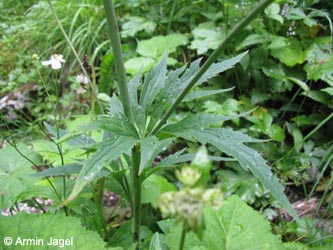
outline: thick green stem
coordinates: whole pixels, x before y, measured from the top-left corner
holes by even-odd
[[[118,86],[120,94],[121,101],[124,109],[125,114],[129,120],[133,123],[133,117],[132,108],[130,102],[129,94],[127,85],[126,76],[121,46],[120,36],[117,21],[114,5],[112,0],[103,0],[105,12],[106,14],[110,39],[115,60],[115,70],[118,80]]]
[[[185,227],[183,226],[185,225],[183,225],[181,237],[179,246],[179,250],[183,250],[184,248],[186,235],[187,231]]]
[[[140,236],[141,214],[141,178],[139,174],[140,158],[140,144],[136,144],[138,145],[135,145],[132,151],[132,186],[133,190],[132,195],[133,193],[132,202],[132,231],[133,243],[137,243],[136,250],[140,250]]]
[[[197,73],[177,98],[164,115],[160,121],[156,126],[151,132],[150,134],[156,134],[159,130],[165,123],[170,116],[175,110],[176,108],[185,96],[207,70],[211,65],[213,63],[218,59],[221,53],[227,46],[246,26],[261,12],[271,3],[275,0],[263,0],[246,16],[234,27],[218,47],[209,57]]]

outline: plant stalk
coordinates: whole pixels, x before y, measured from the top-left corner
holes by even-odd
[[[140,250],[140,236],[141,214],[141,178],[139,174],[140,160],[140,144],[136,144],[132,150],[132,186],[133,190],[132,195],[133,193],[132,202],[132,239],[134,243],[137,243],[136,248],[136,250]]]
[[[184,225],[183,224],[182,231],[179,247],[179,250],[183,250],[184,248],[186,235],[187,231]]]
[[[263,0],[246,16],[234,27],[214,52],[209,56],[207,60],[200,69],[197,73],[177,98],[164,115],[160,121],[156,126],[149,134],[156,134],[159,130],[165,123],[170,116],[175,110],[176,108],[185,96],[207,70],[211,65],[213,63],[218,59],[221,53],[227,46],[251,21],[271,3],[275,0]]]
[[[118,80],[118,86],[120,94],[120,97],[125,114],[130,121],[134,123],[133,115],[130,101],[128,88],[126,79],[126,75],[123,58],[119,31],[117,21],[114,5],[112,0],[103,0],[105,12],[106,14],[110,39],[115,60],[115,70]]]

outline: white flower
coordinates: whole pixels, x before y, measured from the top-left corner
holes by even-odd
[[[80,73],[80,74],[76,76],[76,81],[82,85],[87,85],[89,82],[88,76],[87,78],[84,74]]]
[[[65,63],[65,60],[63,59],[63,55],[59,54],[56,54],[52,55],[48,61],[44,61],[43,60],[42,65],[47,66],[47,65],[51,65],[51,68],[56,70],[61,68],[61,63]]]

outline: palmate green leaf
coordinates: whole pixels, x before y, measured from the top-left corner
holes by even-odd
[[[302,48],[302,44],[296,40],[290,40],[286,46],[286,47],[281,48],[271,49],[271,54],[275,57],[279,59],[280,61],[286,65],[291,67],[297,64],[301,64],[304,62],[305,58],[305,54]]]
[[[146,40],[139,41],[138,44],[137,51],[140,55],[149,57],[157,59],[161,56],[166,52],[169,54],[175,52],[177,47],[181,45],[185,45],[187,43],[187,39],[185,35],[177,34],[170,34],[172,35],[162,36],[154,36],[153,38]]]
[[[136,16],[129,16],[127,17],[126,18],[126,22],[123,23],[122,26],[121,36],[124,38],[130,37],[134,37],[137,33],[144,30],[146,32],[150,34],[154,31],[156,27],[156,23],[152,21],[151,20]]]
[[[153,127],[156,121],[160,119],[166,110],[176,99],[179,95],[186,87],[190,82],[196,73],[199,71],[202,58],[199,58],[190,64],[189,68],[185,70],[186,67],[184,66],[168,73],[164,86],[156,97],[156,99],[153,108],[153,113],[151,121],[148,127],[148,131]],[[225,71],[231,68],[243,58],[247,53],[247,51],[232,58],[216,63],[212,64],[204,74],[200,78],[197,82],[195,86],[199,85],[220,73]]]
[[[277,236],[272,234],[269,222],[264,219],[264,217],[250,207],[237,196],[232,196],[226,200],[224,205],[218,211],[214,211],[209,207],[205,212],[205,218],[206,230],[203,242],[207,250],[216,250],[214,249],[227,250],[285,250],[282,243]]]
[[[0,238],[11,237],[13,241],[12,246],[5,246],[1,239],[0,249],[7,250],[15,249],[16,250],[38,250],[42,249],[49,250],[56,250],[60,249],[73,250],[87,250],[96,249],[101,250],[105,249],[105,243],[96,232],[89,231],[82,226],[79,218],[67,217],[60,215],[30,215],[23,213],[21,213],[14,216],[8,217],[2,217],[0,221]],[[64,246],[56,245],[51,246],[47,245],[51,237],[54,239],[69,239],[69,245]],[[24,246],[19,243],[24,239],[39,240],[34,244],[26,243]],[[12,226],[14,225],[20,225],[18,226]]]
[[[80,192],[86,184],[94,180],[94,179],[99,173],[104,166],[110,162],[119,158],[123,154],[130,155],[132,148],[136,142],[136,140],[129,137],[121,136],[112,139],[106,140],[96,145],[98,150],[89,157],[83,164],[81,172],[76,180],[75,185],[69,197],[63,202],[64,204],[74,199]]]
[[[236,196],[232,196],[225,201],[224,204],[217,212],[209,207],[204,210],[204,220],[206,228],[204,232],[203,240],[201,242],[193,232],[188,232],[186,236],[184,250],[191,250],[195,249],[200,250],[284,250],[285,249],[282,243],[276,235],[272,234],[269,222],[265,220],[261,214],[254,210],[238,197]],[[179,224],[172,227],[171,222],[165,221],[161,221],[168,225],[166,230],[162,228],[166,235],[164,243],[168,245],[172,249],[178,249],[181,232],[181,225]],[[160,221],[158,226],[166,227]]]
[[[155,61],[153,58],[147,57],[135,57],[130,59],[125,62],[126,73],[134,75],[134,74],[138,73],[138,72],[141,67],[142,71],[143,72],[147,72],[154,65]]]
[[[30,162],[21,155],[11,146],[7,146],[7,147],[0,149],[0,203],[0,211],[5,208],[11,207],[15,202],[17,198],[23,192],[29,189],[38,179],[34,178],[29,178],[28,176],[34,173],[32,168],[32,163]],[[18,150],[24,155],[28,157],[32,161],[37,164],[41,164],[41,158],[35,151],[31,149],[26,145],[21,144],[17,146]]]
[[[175,135],[191,141],[198,141],[203,144],[211,144],[223,152],[237,159],[242,167],[246,170],[250,170],[263,184],[272,194],[276,200],[280,202],[295,219],[299,219],[297,215],[283,191],[283,187],[278,180],[273,174],[263,158],[259,154],[259,153],[242,143],[247,142],[258,142],[259,140],[250,137],[239,132],[232,131],[231,129],[215,128],[195,129],[180,127],[178,131],[174,125],[172,132]]]
[[[166,147],[171,143],[173,139],[171,138],[166,139],[162,140],[158,140],[155,136],[150,136],[141,140],[140,139],[141,147],[141,158],[139,170],[139,175],[141,175],[142,171],[146,168],[151,166],[152,163],[158,154]]]
[[[206,53],[209,49],[216,49],[221,42],[224,38],[226,34],[226,29],[221,29],[220,27],[216,27],[213,22],[205,22],[207,23],[202,23],[191,31],[194,37],[194,39],[191,43],[190,48],[197,51],[198,54],[202,54]]]

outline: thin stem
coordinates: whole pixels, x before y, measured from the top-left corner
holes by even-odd
[[[98,98],[97,94],[98,93],[93,90],[95,89],[93,85],[89,75],[86,70],[83,66],[83,64],[77,52],[67,34],[62,25],[50,0],[47,0],[51,11],[53,16],[55,20],[65,39],[73,53],[76,59],[79,63],[81,70],[89,80],[89,84],[92,90],[92,94],[93,94],[96,101],[99,107],[101,112],[103,113],[103,107],[100,102]]]
[[[56,140],[59,140],[60,138],[60,132],[61,118],[62,116],[60,110],[62,109],[57,107],[60,107],[60,93],[59,88],[57,82],[55,82],[55,89],[56,101],[56,105],[55,112],[59,111],[59,119],[57,119],[57,115],[55,113],[55,118],[56,136]],[[61,162],[61,166],[64,166],[64,158],[62,146],[61,144],[56,143],[56,145],[59,155]],[[67,199],[66,198],[67,188],[66,180],[66,176],[64,176],[62,177],[63,181],[63,200]],[[64,206],[64,210],[67,217],[68,215],[68,210],[66,206]]]
[[[103,0],[105,12],[106,14],[110,39],[115,60],[115,70],[118,80],[118,86],[120,94],[120,97],[125,114],[130,121],[134,124],[132,109],[130,101],[128,88],[126,79],[126,75],[123,58],[119,31],[117,21],[114,5],[112,0]]]
[[[132,207],[132,220],[133,218],[132,227],[132,239],[134,243],[137,243],[136,248],[136,250],[140,250],[140,236],[141,214],[141,178],[139,174],[140,158],[140,144],[136,144],[133,149],[132,152],[132,186],[133,190]]]
[[[179,250],[183,250],[184,248],[186,235],[187,231],[184,225],[183,224],[182,231],[179,247]]]
[[[156,126],[151,132],[150,134],[156,134],[159,130],[165,123],[170,116],[175,110],[176,108],[185,96],[207,70],[213,62],[214,62],[218,59],[221,53],[226,47],[251,21],[271,3],[275,0],[263,0],[246,16],[233,28],[227,36],[213,53],[209,57],[207,60],[185,88],[180,94],[164,115],[160,121]]]

